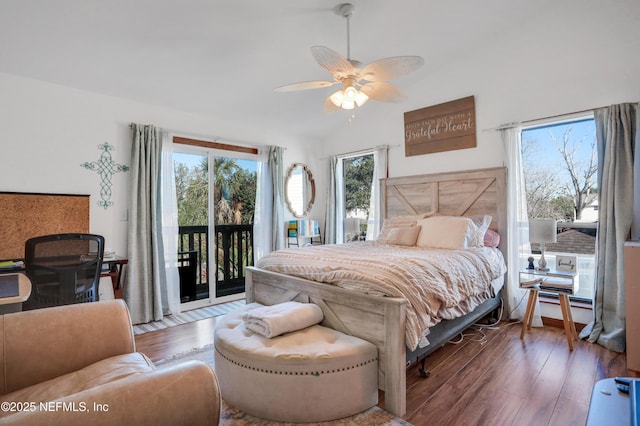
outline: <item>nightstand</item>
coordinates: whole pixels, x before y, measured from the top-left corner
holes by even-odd
[[[523,321],[521,335],[521,339],[524,339],[525,332],[531,329],[536,302],[540,291],[557,294],[559,299],[562,313],[564,327],[569,349],[573,351],[573,339],[578,340],[578,337],[572,315],[569,297],[577,291],[578,285],[578,274],[576,273],[557,271],[543,271],[526,269],[519,272],[519,276],[520,288],[529,290],[528,301]]]

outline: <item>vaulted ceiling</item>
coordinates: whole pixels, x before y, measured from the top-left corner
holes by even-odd
[[[328,88],[288,93],[273,92],[274,87],[301,81],[326,79],[330,77],[314,60],[309,49],[313,45],[327,46],[346,56],[346,21],[338,12],[339,1],[315,0],[27,0],[3,0],[0,5],[0,72],[17,75],[67,86],[260,127],[267,133],[285,130],[296,137],[323,140],[344,124],[346,111],[326,115],[322,110],[323,101],[334,89]],[[406,93],[444,65],[517,30],[521,21],[543,20],[552,1],[500,0],[427,1],[423,0],[352,0],[355,9],[351,21],[351,57],[365,63],[388,56],[419,55],[425,59],[425,66],[417,72],[394,81]]]

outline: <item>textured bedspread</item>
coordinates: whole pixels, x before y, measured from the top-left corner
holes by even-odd
[[[288,249],[273,252],[260,259],[256,266],[263,269],[326,283],[369,294],[402,297],[408,301],[407,312],[406,342],[409,349],[413,351],[429,328],[444,319],[452,319],[468,313],[489,297],[493,297],[502,285],[502,278],[506,268],[501,252],[497,249],[485,247],[461,250],[428,250],[423,248],[389,245],[367,241],[347,244],[316,246]]]

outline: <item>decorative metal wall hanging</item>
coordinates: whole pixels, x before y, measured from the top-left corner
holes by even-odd
[[[94,162],[85,162],[80,166],[90,170],[95,171],[99,174],[101,180],[100,185],[100,190],[101,200],[97,202],[99,206],[106,209],[114,204],[110,199],[112,194],[111,187],[112,186],[111,179],[114,174],[118,172],[125,172],[129,170],[128,166],[118,164],[112,159],[111,152],[116,148],[106,142],[98,146],[99,149],[104,150],[98,160]]]

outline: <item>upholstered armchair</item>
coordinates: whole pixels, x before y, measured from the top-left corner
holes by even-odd
[[[157,425],[198,424],[219,424],[220,394],[216,377],[210,366],[198,361],[189,361],[173,367],[158,368],[143,354],[136,352],[129,312],[123,300],[107,301],[64,306],[0,315],[0,424],[33,425],[45,424],[92,425],[150,424]]]

